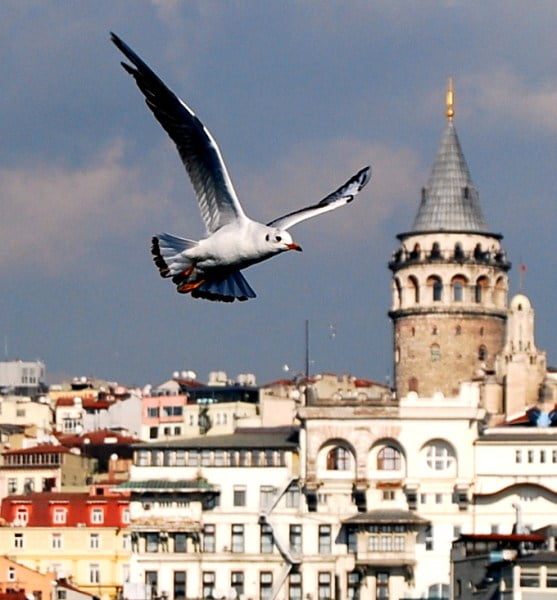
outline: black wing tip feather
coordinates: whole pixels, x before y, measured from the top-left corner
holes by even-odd
[[[170,277],[170,273],[169,268],[167,264],[164,260],[161,254],[160,249],[159,241],[157,237],[152,237],[151,253],[153,256],[153,260],[155,264],[159,270],[161,277],[166,278]]]

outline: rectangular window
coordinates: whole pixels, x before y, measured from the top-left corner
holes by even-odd
[[[425,550],[429,551],[433,550],[434,543],[433,538],[433,527],[431,526],[426,526],[424,536]]]
[[[236,598],[240,598],[244,593],[244,573],[241,571],[231,571],[231,587],[234,591]]]
[[[214,453],[214,466],[216,467],[220,467],[225,466],[224,457],[224,451],[222,450],[215,450]]]
[[[62,524],[66,523],[67,512],[66,508],[55,507],[57,508],[54,508],[53,517],[53,523],[56,524]]]
[[[302,582],[302,577],[301,573],[297,572],[292,572],[289,577],[288,600],[302,600],[303,595]]]
[[[549,588],[557,588],[557,569],[549,567],[547,567],[546,580],[546,587]]]
[[[158,571],[145,571],[145,583],[148,587],[150,591],[150,597],[155,599],[158,595]]]
[[[266,524],[261,524],[260,529],[260,550],[261,554],[268,554],[273,552],[273,543],[274,545],[272,529],[270,525]]]
[[[7,581],[9,582],[13,582],[16,581],[16,571],[14,567],[8,567],[7,577]]]
[[[244,553],[244,525],[238,524],[233,524],[231,527],[231,549],[233,553]]]
[[[395,500],[395,491],[393,490],[388,489],[382,491],[382,500],[385,501],[391,501]]]
[[[203,598],[214,598],[215,580],[215,573],[212,571],[204,571],[202,574]]]
[[[246,506],[246,486],[234,486],[233,493],[233,505],[243,507],[241,506]]]
[[[157,426],[153,426],[149,428],[149,439],[157,439],[158,437],[158,428]]]
[[[100,565],[95,563],[91,563],[90,565],[89,563],[89,583],[92,584],[99,584],[101,580],[100,573]]]
[[[401,535],[396,535],[393,539],[393,550],[396,552],[404,552],[405,550],[405,536]]]
[[[23,534],[21,533],[15,533],[13,539],[13,547],[16,548],[20,549],[24,547],[24,541]]]
[[[354,571],[347,574],[347,596],[348,600],[359,600],[360,596],[360,574],[358,571]]]
[[[16,494],[17,492],[17,478],[9,478],[7,483],[8,485],[8,494]]]
[[[158,532],[147,532],[145,535],[145,551],[147,552],[154,553],[158,552],[159,548],[159,536]]]
[[[534,459],[534,454],[533,450],[529,450],[528,449],[527,454],[528,463],[533,463]]]
[[[100,547],[100,535],[97,533],[91,533],[89,537],[89,548],[92,549],[99,549]]]
[[[186,542],[186,534],[182,532],[178,532],[174,534],[174,552],[183,553],[187,551]]]
[[[357,533],[355,529],[353,528],[349,528],[347,532],[347,542],[348,552],[355,553],[357,552]]]
[[[376,600],[389,600],[389,574],[386,572],[378,572],[376,576]]]
[[[332,549],[331,547],[332,543],[331,532],[331,525],[319,525],[318,536],[318,552],[321,554],[330,554]]]
[[[287,489],[286,494],[285,503],[287,508],[298,508],[300,503],[300,489],[298,484],[293,484]]]
[[[259,591],[259,596],[260,600],[271,600],[272,596],[273,580],[273,573],[268,571],[264,571],[260,572]]]
[[[176,450],[175,459],[175,465],[178,466],[185,466],[185,450],[179,450]]]
[[[199,466],[199,452],[195,450],[190,450],[188,453],[188,466]]]
[[[17,507],[16,511],[16,515],[15,522],[18,526],[25,526],[28,522],[28,517],[29,515],[27,507]]]
[[[186,597],[186,571],[174,571],[173,576],[173,596],[174,600],[184,600]]]
[[[299,524],[291,524],[289,527],[289,536],[290,550],[295,553],[302,554],[302,526]]]
[[[206,524],[203,529],[203,552],[211,553],[215,552],[215,524]]]
[[[271,486],[260,486],[260,508],[263,509],[270,508],[273,502],[275,493],[275,488]]]
[[[148,407],[147,410],[147,417],[152,418],[158,418],[159,416],[159,408],[157,407]]]
[[[540,573],[539,568],[528,568],[522,567],[520,574],[520,587],[540,587]]]
[[[332,596],[332,580],[331,573],[327,572],[318,572],[318,600],[329,600]]]
[[[52,534],[51,535],[51,549],[61,549],[62,547],[62,535],[59,533],[54,533]]]
[[[201,465],[204,466],[211,466],[211,450],[202,450],[201,453]]]
[[[91,518],[91,522],[97,524],[102,524],[104,521],[104,510],[101,508],[94,508],[92,509]]]

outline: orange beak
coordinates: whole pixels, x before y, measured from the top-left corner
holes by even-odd
[[[302,251],[302,247],[295,243],[291,243],[286,245],[289,250],[291,250]]]

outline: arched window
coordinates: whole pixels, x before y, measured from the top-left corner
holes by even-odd
[[[452,289],[452,296],[454,302],[462,302],[464,299],[464,294],[465,288],[467,281],[465,277],[461,275],[456,275],[458,276],[453,277],[451,281]]]
[[[378,452],[377,457],[377,470],[394,471],[399,471],[401,468],[401,454],[395,447],[391,446],[385,446]]]
[[[437,302],[442,300],[443,285],[441,279],[437,276],[431,276],[427,278],[427,283],[431,290],[431,297],[432,301]]]
[[[504,277],[500,277],[495,284],[495,289],[494,300],[497,307],[505,307],[506,289],[506,283]]]
[[[474,299],[476,303],[480,303],[485,302],[489,285],[489,280],[486,276],[482,276],[477,279],[474,290]]]
[[[336,446],[329,451],[327,455],[327,460],[326,462],[327,470],[349,470],[351,466],[351,455],[348,450],[341,446]]]
[[[457,325],[455,329],[455,335],[461,335],[462,331],[462,327],[459,325]]]
[[[408,287],[410,291],[411,299],[414,303],[418,304],[420,299],[419,296],[419,286],[418,281],[413,275],[408,278]]]
[[[421,255],[421,250],[420,245],[416,243],[413,249],[410,253],[409,258],[411,260],[416,260],[420,259]]]
[[[396,308],[400,307],[402,298],[402,290],[400,282],[398,278],[394,278],[395,294],[395,306]]]
[[[440,441],[430,442],[426,448],[426,463],[429,468],[435,471],[446,471],[455,464],[455,457],[454,452],[447,442]]]
[[[431,360],[434,361],[439,361],[441,358],[441,353],[439,344],[435,343],[433,344],[432,344],[430,348]]]
[[[464,252],[462,248],[462,244],[459,242],[455,243],[454,256],[455,260],[460,261],[464,260],[465,257]]]
[[[487,360],[488,353],[487,349],[485,345],[481,345],[478,350],[478,360],[483,361]]]
[[[438,242],[434,242],[430,253],[430,258],[433,259],[440,259],[441,255],[440,246]]]

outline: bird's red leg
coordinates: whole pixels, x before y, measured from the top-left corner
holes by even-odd
[[[184,294],[192,291],[196,289],[202,285],[205,281],[206,280],[202,280],[192,283],[187,283],[180,285],[177,289],[179,293],[184,293]]]

